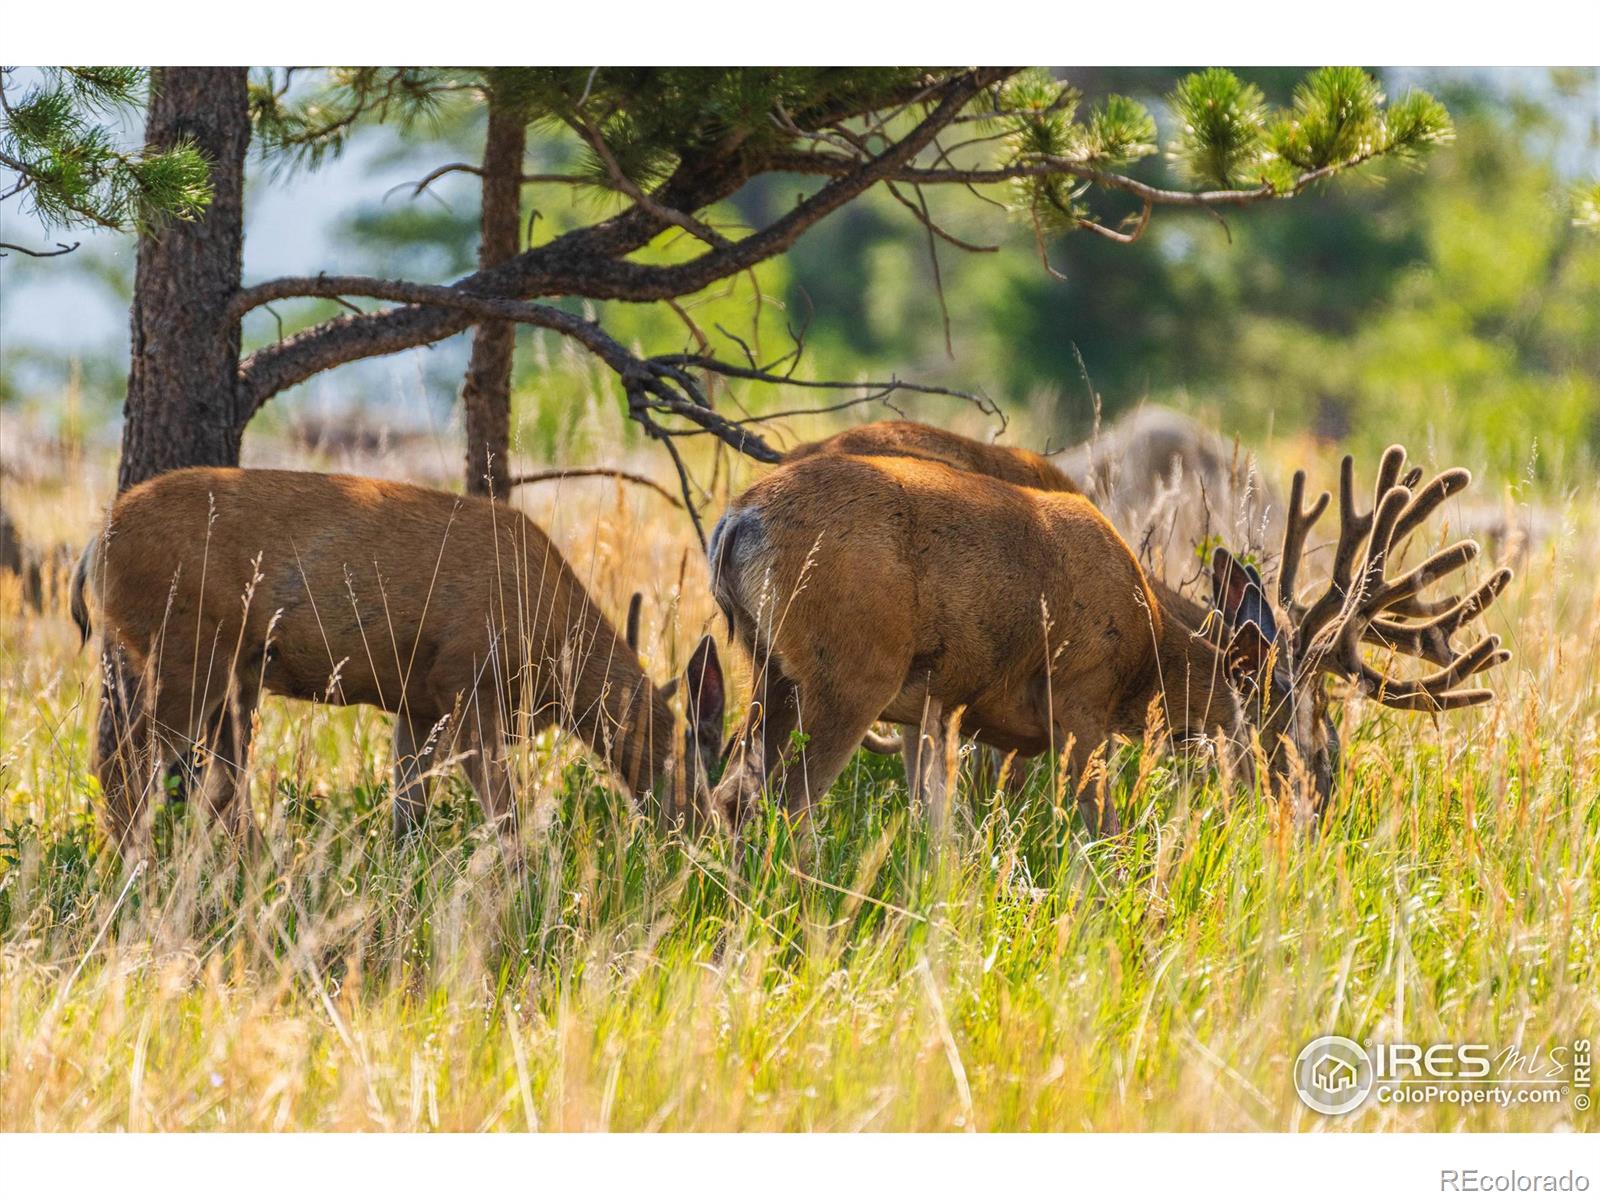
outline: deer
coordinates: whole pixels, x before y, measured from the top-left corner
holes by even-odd
[[[1192,573],[1195,547],[1215,537],[1253,551],[1282,538],[1281,499],[1252,452],[1182,412],[1162,405],[1140,405],[1115,419],[1089,439],[1048,456],[1052,465],[1072,478],[1134,545],[1146,570],[1170,579]]]
[[[991,477],[1019,486],[1077,494],[1083,491],[1070,473],[1045,456],[1023,448],[982,442],[928,424],[906,420],[885,420],[852,427],[824,439],[798,445],[784,453],[782,463],[790,464],[822,454],[842,454],[869,457],[911,458],[938,462],[957,469]]]
[[[1142,737],[1155,701],[1173,740],[1216,747],[1233,776],[1253,779],[1258,745],[1274,789],[1286,789],[1302,822],[1321,808],[1333,789],[1341,753],[1326,686],[1331,676],[1391,708],[1437,712],[1487,703],[1494,692],[1462,684],[1511,658],[1493,634],[1458,652],[1450,638],[1489,608],[1512,578],[1504,566],[1464,596],[1427,599],[1420,594],[1478,557],[1476,542],[1456,542],[1400,575],[1390,571],[1409,537],[1450,497],[1470,485],[1470,471],[1450,468],[1421,487],[1422,468],[1405,469],[1405,449],[1390,446],[1380,461],[1371,509],[1358,510],[1351,457],[1341,463],[1338,537],[1327,582],[1309,603],[1297,586],[1307,535],[1329,505],[1328,493],[1306,507],[1304,470],[1294,474],[1273,603],[1259,571],[1220,546],[1212,554],[1210,607],[1150,578],[1106,516],[1079,493],[1023,487],[950,465],[969,450],[917,457],[818,450],[781,465],[742,494],[717,523],[708,547],[714,596],[753,665],[752,703],[728,747],[726,769],[711,798],[711,814],[737,824],[769,785],[791,811],[805,813],[836,779],[873,720],[887,720],[917,733],[908,779],[918,803],[937,816],[945,808],[951,736],[1026,756],[1060,751],[1077,784],[1111,737]],[[1116,834],[1118,814],[1087,789],[1079,789],[1079,811],[1094,834]],[[1393,671],[1408,657],[1440,668],[1410,679]],[[1369,663],[1361,647],[1376,647],[1381,657]]]
[[[539,525],[504,503],[375,479],[265,469],[189,468],[160,475],[123,493],[80,558],[70,585],[70,609],[86,642],[98,622],[110,677],[92,769],[102,784],[104,823],[118,847],[130,845],[148,823],[148,802],[170,762],[197,763],[191,778],[206,812],[236,834],[248,834],[247,768],[256,708],[263,692],[339,705],[369,704],[394,715],[393,832],[403,838],[422,820],[436,767],[460,757],[483,810],[507,847],[516,845],[516,816],[506,752],[509,738],[559,725],[577,734],[638,798],[653,794],[668,815],[688,808],[718,756],[723,731],[724,679],[712,637],[702,637],[679,680],[657,685]],[[682,681],[681,715],[671,703]]]

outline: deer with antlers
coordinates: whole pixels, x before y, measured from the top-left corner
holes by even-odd
[[[656,685],[542,529],[506,505],[380,480],[284,471],[194,468],[159,476],[120,495],[101,534],[87,546],[73,578],[70,605],[86,640],[96,618],[116,669],[92,769],[103,785],[105,822],[119,845],[139,835],[153,791],[174,761],[190,768],[205,808],[240,833],[248,826],[247,767],[256,706],[263,691],[336,704],[370,704],[395,714],[393,815],[397,835],[420,821],[434,768],[459,756],[488,816],[509,843],[515,823],[506,740],[556,724],[577,733],[637,795],[652,793],[670,810],[687,807],[721,748],[724,682],[713,642],[704,637],[689,661],[681,716],[671,702],[679,681]]]
[[[1511,578],[1505,568],[1459,599],[1424,599],[1421,592],[1467,565],[1479,552],[1475,542],[1457,542],[1399,576],[1389,572],[1407,537],[1471,480],[1465,469],[1448,470],[1420,488],[1421,468],[1403,474],[1405,451],[1393,446],[1381,459],[1372,509],[1357,511],[1351,459],[1341,467],[1339,534],[1329,581],[1309,604],[1296,589],[1307,535],[1330,502],[1326,494],[1306,508],[1304,471],[1295,474],[1274,606],[1258,572],[1219,547],[1212,559],[1209,608],[1149,579],[1105,517],[1079,494],[1021,486],[974,471],[967,439],[928,436],[916,457],[825,448],[796,457],[751,487],[719,521],[709,545],[715,596],[754,663],[754,695],[711,803],[715,811],[738,820],[770,781],[791,808],[803,808],[825,792],[875,719],[887,720],[917,731],[910,783],[931,813],[943,806],[952,733],[1025,756],[1059,750],[1078,779],[1109,737],[1142,735],[1152,701],[1160,701],[1175,739],[1214,743],[1238,772],[1251,775],[1257,738],[1273,779],[1288,784],[1300,812],[1311,812],[1331,791],[1340,753],[1324,683],[1331,674],[1388,706],[1434,712],[1486,702],[1493,693],[1460,685],[1510,658],[1493,634],[1458,654],[1450,638],[1489,606]],[[1079,802],[1092,829],[1115,831],[1117,816],[1084,791]],[[1391,672],[1396,660],[1409,656],[1441,668],[1412,679]],[[1360,655],[1363,644],[1382,651],[1373,664]]]

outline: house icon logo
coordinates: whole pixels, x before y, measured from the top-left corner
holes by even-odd
[[[1357,1068],[1330,1052],[1323,1055],[1312,1067],[1312,1078],[1318,1087],[1331,1094],[1338,1094],[1356,1086],[1357,1078]]]
[[[1293,1077],[1297,1092],[1306,1106],[1323,1115],[1336,1116],[1354,1111],[1365,1101],[1374,1084],[1374,1069],[1366,1050],[1352,1039],[1336,1035],[1326,1035],[1312,1040],[1301,1051],[1294,1064]]]

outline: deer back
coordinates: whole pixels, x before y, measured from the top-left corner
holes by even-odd
[[[1020,448],[985,443],[929,425],[908,421],[882,421],[851,428],[829,438],[795,447],[785,455],[785,463],[820,454],[835,453],[868,457],[907,457],[943,463],[956,469],[987,476],[1019,486],[1072,493],[1081,491],[1071,476],[1042,455]]]
[[[284,471],[192,468],[163,475],[127,492],[115,505],[91,575],[106,625],[141,660],[160,647],[164,657],[193,657],[192,642],[201,643],[203,661],[265,657],[269,688],[292,696],[323,699],[335,674],[342,698],[395,710],[403,693],[425,681],[468,688],[494,659],[506,680],[523,664],[618,660],[622,645],[561,556],[538,526],[507,507],[388,481]]]

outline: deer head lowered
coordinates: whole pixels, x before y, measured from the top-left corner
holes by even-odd
[[[1351,459],[1341,469],[1339,534],[1329,580],[1316,599],[1304,603],[1295,587],[1308,533],[1330,502],[1326,494],[1307,509],[1303,471],[1295,478],[1274,605],[1258,572],[1222,549],[1213,556],[1210,607],[1148,578],[1103,515],[1079,495],[1012,485],[973,470],[971,454],[929,452],[912,459],[866,450],[816,452],[786,463],[739,498],[719,524],[710,544],[714,591],[754,662],[756,692],[712,805],[736,816],[759,794],[770,772],[790,805],[808,804],[831,784],[873,719],[893,720],[917,735],[907,772],[931,812],[941,807],[950,717],[960,710],[960,732],[990,746],[1026,754],[1065,750],[1076,775],[1111,735],[1141,735],[1151,701],[1161,699],[1175,738],[1212,740],[1247,774],[1258,737],[1273,778],[1289,785],[1306,812],[1330,792],[1340,754],[1325,687],[1330,674],[1392,707],[1435,712],[1485,702],[1493,693],[1460,685],[1510,657],[1493,635],[1458,653],[1450,638],[1492,604],[1511,577],[1504,568],[1464,596],[1425,600],[1420,593],[1476,558],[1475,542],[1453,544],[1400,575],[1390,573],[1409,535],[1471,479],[1466,470],[1448,470],[1424,486],[1398,446],[1383,455],[1372,510],[1357,511]],[[1441,668],[1410,679],[1392,669],[1407,656]],[[1102,829],[1115,829],[1116,816],[1081,798],[1087,818]],[[1360,655],[1363,645],[1381,651],[1370,663]]]

